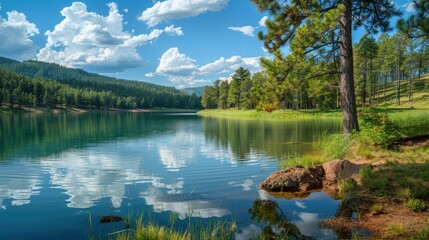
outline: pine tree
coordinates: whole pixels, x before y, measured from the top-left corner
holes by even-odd
[[[341,103],[343,111],[343,129],[345,134],[350,134],[354,130],[359,130],[358,126],[354,86],[353,71],[352,26],[357,27],[364,26],[367,31],[371,33],[375,32],[379,29],[383,30],[389,30],[389,18],[400,14],[395,8],[393,2],[389,0],[370,0],[366,1],[348,0],[301,0],[289,1],[267,0],[252,0],[261,11],[269,11],[273,18],[266,22],[268,33],[264,35],[261,31],[258,36],[264,41],[265,48],[273,52],[288,43],[293,53],[299,56],[311,56],[311,58],[329,58],[335,51],[340,50],[339,66]]]
[[[243,94],[241,87],[242,83],[251,77],[250,71],[241,67],[239,67],[232,76],[232,79],[230,85],[228,96],[228,101],[233,107],[237,107],[237,109],[241,110],[241,106]]]
[[[429,39],[429,1],[425,0],[416,0],[412,3],[417,11],[416,14],[412,15],[407,19],[403,19],[398,20],[397,24],[399,29],[411,38],[424,38]]]
[[[372,70],[374,69],[373,64],[373,59],[377,56],[378,46],[375,39],[371,36],[369,34],[365,34],[360,40],[358,46],[359,57],[361,57],[363,61],[363,67],[364,67],[362,83],[362,103],[364,106],[366,102],[367,90],[369,86],[369,99],[371,105],[372,99],[374,96],[375,89]]]

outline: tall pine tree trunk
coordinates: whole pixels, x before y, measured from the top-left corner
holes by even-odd
[[[341,13],[340,22],[340,33],[341,37],[340,52],[340,88],[341,102],[343,113],[343,131],[345,135],[351,134],[354,130],[358,131],[359,129],[357,117],[357,113],[355,99],[355,95],[353,73],[353,60],[352,37],[352,0],[343,0],[342,2],[344,5],[346,10]]]

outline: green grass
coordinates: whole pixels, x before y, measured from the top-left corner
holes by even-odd
[[[369,167],[362,168],[360,171],[363,186],[369,189],[373,194],[386,196],[394,198],[395,197],[406,201],[413,198],[426,200],[429,200],[429,158],[423,163],[421,158],[420,162],[413,163],[411,162],[389,162],[375,170],[373,170]],[[418,205],[413,202],[409,203],[413,205]],[[399,189],[396,191],[390,191],[393,189]]]
[[[410,188],[408,187],[402,187],[397,191],[396,196],[400,199],[407,200],[411,198],[412,198],[412,193]]]
[[[355,191],[357,190],[358,186],[355,180],[350,178],[346,178],[348,179],[341,179],[338,183],[338,192],[344,196],[348,195],[346,196],[354,195]]]
[[[300,165],[307,168],[312,167],[316,165],[321,164],[327,161],[326,159],[320,156],[309,155],[305,155],[301,156],[296,155],[294,156],[288,156],[283,159],[279,162],[280,167],[283,169]]]
[[[411,198],[412,199],[407,199],[409,200],[405,202],[405,205],[410,209],[415,212],[421,212],[425,210],[426,208],[425,202],[419,199],[415,199]]]
[[[380,86],[380,93],[374,98],[378,98],[378,104],[376,99],[375,102],[378,106],[382,107],[395,108],[408,108],[412,107],[417,108],[429,108],[429,75],[425,75],[420,79],[413,80],[413,85],[412,89],[413,95],[413,101],[409,101],[408,93],[409,87],[409,80],[400,80],[400,87],[401,89],[400,94],[401,98],[400,99],[401,104],[397,106],[396,99],[396,81],[386,84],[386,92],[384,95],[383,86]],[[383,97],[386,95],[386,98]]]
[[[340,110],[328,110],[324,111],[314,110],[301,110],[297,111],[289,110],[276,110],[270,113],[262,111],[252,110],[245,110],[229,109],[225,110],[213,109],[206,110],[200,111],[197,114],[204,117],[220,117],[229,118],[252,119],[275,120],[304,119],[308,119],[324,117],[336,117],[338,118],[342,116]]]
[[[151,218],[143,220],[143,214],[136,219],[132,215],[128,217],[126,221],[130,224],[128,229],[121,230],[110,233],[107,235],[109,240],[190,240],[224,240],[233,239],[237,227],[235,221],[231,220],[223,220],[219,219],[215,220],[210,220],[207,224],[197,219],[190,217],[186,225],[184,226],[176,224],[178,216],[175,214],[171,214],[168,226],[161,225],[156,222],[154,218]],[[90,239],[105,239],[101,237],[91,236]],[[90,231],[92,228],[92,224],[91,215],[89,215],[90,219]]]
[[[425,240],[429,239],[429,221],[422,229],[415,233],[415,235],[407,239],[411,240]]]
[[[403,236],[406,230],[406,225],[405,225],[401,223],[397,223],[390,225],[386,230],[386,231],[383,237],[383,238],[394,239],[398,238],[399,237]]]
[[[283,158],[279,163],[280,167],[283,169],[300,165],[306,167],[312,167],[316,165],[322,164],[328,161],[335,159],[341,159],[345,158],[349,149],[352,145],[352,138],[348,137],[341,134],[333,134],[328,136],[324,135],[320,139],[317,144],[320,146],[322,153],[318,155],[312,155],[308,154],[302,155],[294,154],[296,155],[289,155]]]

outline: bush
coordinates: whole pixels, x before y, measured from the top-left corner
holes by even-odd
[[[359,115],[361,121],[360,126],[361,126],[361,130],[358,135],[364,142],[369,143],[373,145],[380,145],[386,147],[390,147],[399,136],[398,130],[398,126],[391,121],[386,113],[382,112],[381,110],[377,110],[373,108],[367,108],[362,111]]]
[[[255,107],[259,110],[262,110],[269,113],[277,109],[279,103],[277,102],[279,101],[275,101],[271,102],[262,102],[258,103],[257,107]]]

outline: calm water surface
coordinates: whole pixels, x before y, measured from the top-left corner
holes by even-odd
[[[304,199],[288,199],[276,198],[259,189],[258,185],[275,170],[279,169],[278,162],[283,156],[307,153],[318,153],[315,142],[323,132],[339,132],[342,124],[338,119],[287,121],[270,121],[202,118],[192,114],[128,113],[89,113],[75,114],[69,113],[17,114],[0,114],[0,239],[85,239],[89,234],[89,224],[92,217],[92,233],[105,238],[108,233],[123,229],[123,222],[105,225],[97,222],[102,215],[128,216],[132,212],[143,212],[150,218],[161,224],[167,225],[172,212],[176,213],[181,223],[186,224],[189,217],[205,222],[218,218],[235,219],[239,228],[235,239],[247,239],[261,234],[261,226],[268,224],[276,225],[281,221],[296,226],[301,234],[319,239],[337,239],[335,233],[328,229],[319,229],[319,220],[335,215],[339,203],[322,193],[315,193]]]

